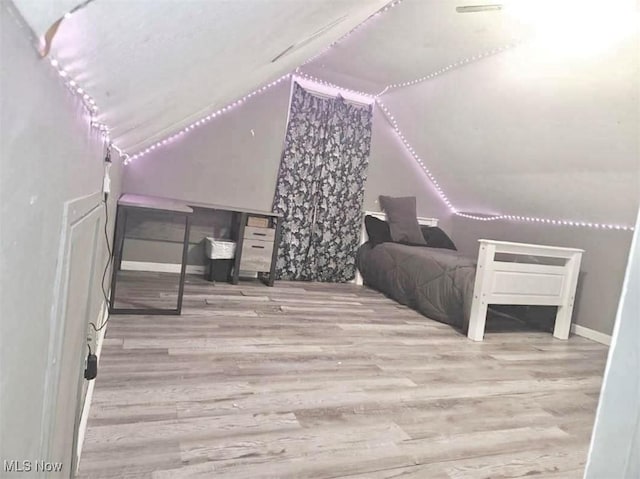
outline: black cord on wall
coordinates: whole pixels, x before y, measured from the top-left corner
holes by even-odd
[[[108,256],[107,262],[103,271],[101,282],[101,286],[106,305],[109,303],[109,299],[108,294],[105,288],[104,283],[110,266],[112,262],[112,251],[108,235],[108,196],[109,195],[105,194],[104,204],[105,216],[104,232],[106,245],[107,246]],[[107,319],[98,327],[92,322],[89,323],[97,333],[100,331],[107,325],[109,318],[107,315]]]
[[[104,284],[108,270],[112,261],[112,251],[111,246],[109,241],[108,228],[108,223],[109,219],[108,212],[108,194],[105,193],[104,200],[103,204],[104,204],[105,217],[104,230],[105,241],[108,253],[108,259],[103,272],[101,284],[104,297],[106,302],[109,302],[108,294],[105,288]]]
[[[109,223],[108,202],[109,195],[105,190],[103,203],[105,215],[104,230],[105,243],[108,251],[108,258],[103,273],[101,281],[101,287],[106,304],[108,305],[109,301],[109,297],[104,285],[107,274],[113,260],[112,249],[109,239],[108,227]],[[109,315],[107,318],[100,326],[96,326],[93,322],[88,323],[91,325],[95,332],[101,331],[107,324],[109,320]],[[111,147],[109,144],[104,160],[105,164],[111,163],[110,151]]]

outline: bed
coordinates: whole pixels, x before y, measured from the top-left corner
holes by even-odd
[[[456,251],[394,243],[384,243],[373,246],[366,241],[366,234],[363,229],[357,260],[358,272],[356,283],[364,283],[397,301],[419,311],[427,317],[461,328],[472,341],[483,341],[488,305],[538,305],[557,306],[553,336],[559,339],[568,339],[582,253],[581,249],[558,247],[480,239],[478,258],[468,258]],[[421,225],[437,226],[437,218],[417,218]],[[366,212],[365,214],[384,219],[384,213]]]

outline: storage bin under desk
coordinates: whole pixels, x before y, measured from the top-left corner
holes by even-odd
[[[236,242],[235,258],[233,260],[232,272],[229,279],[232,284],[238,284],[240,272],[253,274],[258,273],[258,277],[268,285],[272,287],[275,277],[275,266],[279,241],[281,216],[274,212],[197,202],[185,201],[188,206],[199,211],[204,209],[205,215],[212,215],[223,214],[228,218],[224,221],[216,221],[217,228],[213,231],[207,230],[205,222],[199,226],[206,236],[212,235],[219,238]],[[196,241],[200,243],[202,236]]]

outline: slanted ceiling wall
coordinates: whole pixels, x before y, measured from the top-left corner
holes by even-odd
[[[250,91],[287,73],[353,28],[386,4],[390,0],[284,0],[138,1],[78,0],[14,0],[38,36],[42,36],[51,24],[63,18],[52,44],[50,56],[55,57],[95,100],[100,108],[98,119],[111,127],[112,138],[118,146],[131,153],[135,153],[216,109],[237,100]],[[66,18],[62,17],[69,9],[86,4]]]
[[[638,207],[640,174],[639,139],[640,121],[639,96],[638,37],[632,37],[610,50],[577,57],[544,51],[534,44],[526,44],[448,72],[432,80],[389,94],[385,101],[412,145],[426,161],[454,204],[462,211],[512,214],[632,225]]]
[[[407,0],[350,36],[325,55],[304,66],[305,71],[348,88],[377,92],[389,87],[381,97],[395,117],[403,133],[433,173],[455,206],[463,211],[488,214],[501,213],[537,217],[632,225],[639,202],[640,167],[639,140],[640,123],[639,4],[631,0],[613,0],[609,2],[563,0],[559,1],[537,0],[500,1],[504,10],[459,14],[454,7],[474,2],[442,0]],[[436,76],[410,86],[397,85],[432,74]],[[512,48],[515,39],[521,42]]]

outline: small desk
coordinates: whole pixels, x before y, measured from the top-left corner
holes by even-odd
[[[256,272],[262,281],[269,286],[273,286],[276,272],[276,264],[281,227],[281,215],[268,211],[222,205],[133,194],[123,194],[118,201],[114,245],[114,264],[111,281],[111,293],[109,305],[110,312],[114,314],[180,314],[181,312],[192,218],[195,209],[202,209],[232,213],[231,240],[236,241],[236,253],[233,263],[233,272],[228,280],[233,284],[238,284],[240,270]],[[116,297],[117,275],[121,268],[128,213],[134,211],[146,211],[184,218],[184,228],[177,307],[173,309],[147,308],[117,308],[115,304]],[[270,227],[262,229],[246,226],[249,216],[266,218]],[[243,250],[246,254],[243,261]]]
[[[217,204],[192,201],[183,201],[171,199],[167,201],[181,203],[190,207],[218,211],[233,213],[234,217],[231,240],[236,242],[236,252],[233,265],[233,271],[229,280],[233,284],[238,284],[239,280],[240,270],[266,274],[269,276],[258,277],[268,286],[273,286],[276,273],[276,264],[281,231],[281,223],[282,215],[271,211]],[[245,240],[251,240],[251,234],[247,229],[247,223],[249,216],[260,217],[267,218],[273,230],[273,237],[270,245],[272,251],[268,267],[263,268],[267,270],[262,272],[262,267],[250,262],[248,258],[242,259],[243,251],[246,253]]]
[[[109,310],[110,314],[154,314],[181,315],[187,261],[188,243],[190,228],[190,222],[193,209],[183,202],[169,199],[132,194],[123,194],[117,202],[117,212],[114,239],[114,264],[112,269],[111,288]],[[132,211],[151,211],[172,216],[184,217],[184,235],[177,304],[175,309],[153,308],[119,308],[115,307],[117,280],[117,274],[121,268],[122,257],[127,220],[127,215]]]

